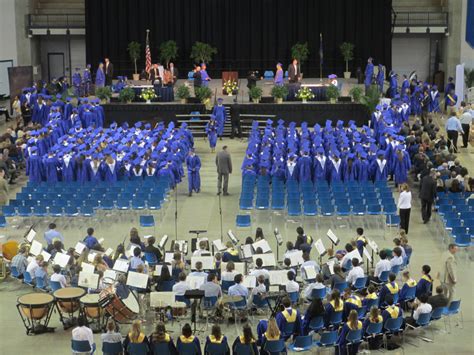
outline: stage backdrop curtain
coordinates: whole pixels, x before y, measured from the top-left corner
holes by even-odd
[[[341,76],[345,68],[339,47],[343,41],[355,43],[354,59],[349,68],[354,73],[358,65],[364,70],[367,57],[372,56],[377,64],[381,63],[391,70],[391,0],[199,0],[85,0],[87,62],[95,66],[107,55],[114,64],[115,75],[131,75],[133,66],[126,49],[130,41],[142,42],[142,52],[138,67],[144,68],[145,30],[150,29],[150,42],[153,63],[158,61],[159,44],[167,40],[175,40],[179,48],[179,57],[175,62],[183,78],[192,65],[190,54],[191,48],[195,41],[206,42],[217,48],[218,52],[209,68],[210,74],[226,70],[237,70],[241,75],[250,70],[274,70],[277,61],[283,62],[285,68],[289,64],[291,46],[298,42],[308,42],[311,52],[309,60],[301,68],[306,77],[319,77],[319,33],[323,34],[324,57],[323,74],[335,73]]]

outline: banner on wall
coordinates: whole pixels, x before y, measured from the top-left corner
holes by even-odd
[[[456,105],[457,109],[459,109],[461,101],[465,100],[464,99],[464,87],[465,83],[464,76],[464,63],[456,65],[455,88],[455,94],[457,95],[458,99]]]
[[[466,41],[474,50],[474,0],[468,0],[467,4],[466,25]]]

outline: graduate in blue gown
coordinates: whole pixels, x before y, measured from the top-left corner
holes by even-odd
[[[205,131],[207,135],[209,141],[209,145],[211,149],[211,152],[215,152],[215,149],[217,141],[217,125],[214,114],[213,116],[212,114],[209,121],[206,125]]]
[[[96,99],[91,100],[92,106],[90,110],[94,115],[92,125],[95,127],[103,127],[105,119],[105,115],[104,110],[102,106],[100,106],[100,99],[96,98]]]
[[[192,334],[192,330],[190,325],[191,324],[187,323],[183,326],[182,331],[182,335],[180,335],[177,339],[176,343],[176,347],[179,353],[185,353],[180,350],[182,344],[194,344],[195,346],[195,352],[192,354],[198,355],[202,355],[201,347],[200,342],[198,338]]]
[[[411,163],[409,155],[402,145],[398,145],[395,151],[395,155],[393,157],[393,168],[395,184],[398,185],[405,183],[407,183],[408,179],[408,173],[411,168]]]
[[[223,104],[223,99],[218,97],[217,101],[217,105],[214,106],[212,111],[212,115],[214,115],[216,120],[217,130],[217,134],[222,140],[222,137],[224,130],[225,123],[227,119],[225,107]]]
[[[92,160],[90,160],[88,165],[87,167],[88,171],[89,181],[95,182],[99,182],[102,181],[102,164],[100,154],[96,153],[92,155]]]
[[[33,107],[32,114],[32,122],[35,123],[43,124],[45,120],[46,109],[46,105],[43,98],[45,96],[41,95],[38,95],[38,97],[37,101]]]
[[[285,179],[287,183],[291,181],[298,182],[299,180],[299,172],[298,170],[296,156],[291,154],[288,158],[287,163],[285,169]]]
[[[83,154],[80,154],[75,160],[75,170],[76,180],[81,184],[85,184],[88,180],[89,182],[89,169],[87,165],[88,164],[90,163],[90,160],[86,158]]]
[[[449,77],[448,80],[448,82],[446,86],[444,91],[445,95],[445,110],[446,110],[448,105],[447,98],[447,97],[450,93],[452,90],[454,93],[455,87],[454,81],[453,77]]]
[[[441,111],[439,104],[439,99],[440,95],[438,91],[437,85],[433,85],[433,86],[430,92],[431,102],[430,100],[429,112],[431,112],[440,113]]]
[[[327,174],[328,160],[326,156],[324,154],[324,148],[320,147],[318,147],[316,151],[316,155],[314,159],[314,165],[313,169],[314,175],[314,182],[326,180],[327,178]]]
[[[276,67],[276,71],[274,79],[274,84],[277,86],[283,86],[284,82],[284,75],[281,63],[277,63]]]
[[[58,172],[60,165],[58,159],[54,156],[53,152],[50,152],[47,157],[43,163],[44,167],[46,181],[49,183],[55,183],[59,181]]]
[[[85,69],[84,69],[82,78],[83,82],[83,89],[81,93],[81,96],[85,96],[85,97],[89,96],[91,86],[92,82],[91,65],[89,64],[87,64]]]
[[[91,105],[87,104],[86,104],[83,111],[81,119],[83,128],[86,128],[93,125],[93,122],[97,119],[94,117],[96,117],[95,113],[91,111]]]
[[[358,168],[357,177],[357,181],[362,182],[369,181],[370,169],[370,164],[367,159],[367,153],[363,151],[361,152],[360,152]]]
[[[200,190],[200,174],[201,162],[199,156],[196,155],[194,149],[191,149],[188,154],[188,156],[186,159],[186,163],[188,174],[188,180],[189,196],[192,196],[193,191],[199,194]]]
[[[391,71],[390,75],[390,79],[389,96],[391,98],[395,98],[395,97],[398,93],[398,84],[397,75],[395,72]]]
[[[347,342],[346,338],[349,331],[362,329],[363,325],[361,321],[358,320],[358,314],[356,310],[352,310],[349,315],[347,322],[343,324],[342,328],[340,329],[339,336],[337,340],[336,355],[353,355],[357,354],[360,342],[355,342],[357,343],[352,344],[347,347]]]
[[[377,85],[380,93],[383,93],[383,88],[384,84],[385,76],[384,70],[382,64],[379,64],[378,67],[378,72],[376,78]]]
[[[431,269],[432,268],[428,265],[423,265],[422,268],[422,276],[420,280],[418,282],[416,286],[416,296],[417,298],[424,294],[432,295],[433,280],[429,273],[430,273]]]
[[[76,68],[74,73],[72,77],[72,85],[74,89],[74,95],[78,97],[81,96],[81,89],[82,79],[80,71],[80,68]]]
[[[74,161],[69,153],[65,153],[60,161],[61,163],[61,167],[62,181],[67,182],[71,182],[75,180],[75,173],[74,175],[75,167],[75,159]]]
[[[343,175],[344,169],[342,160],[340,158],[340,153],[337,151],[332,151],[330,159],[329,157],[328,170],[328,179],[330,182],[339,181],[343,181]]]
[[[372,83],[374,70],[374,66],[372,62],[372,58],[370,57],[369,56],[367,63],[367,65],[365,69],[365,78],[364,82],[366,94],[367,94],[369,88]]]
[[[284,308],[283,311],[277,313],[275,317],[278,327],[281,333],[281,338],[286,340],[293,336],[293,337],[301,335],[302,328],[301,327],[301,316],[298,310],[292,308],[290,299],[287,297],[283,297],[282,304]],[[291,333],[287,332],[289,326],[293,328]]]
[[[104,68],[104,64],[101,62],[98,67],[96,74],[95,86],[98,87],[104,87],[105,85],[105,77]]]
[[[455,93],[453,88],[446,96],[445,101],[445,106],[448,107],[456,109],[455,108],[456,104],[458,100],[458,96]]]
[[[211,79],[208,73],[207,72],[207,67],[205,63],[201,63],[201,69],[200,73],[201,73],[202,86],[204,87],[208,87],[211,80]]]
[[[42,181],[44,174],[44,168],[41,156],[38,155],[38,147],[31,147],[29,156],[26,162],[26,174],[29,178],[29,181],[33,183],[39,183]]]
[[[120,169],[120,164],[116,161],[115,156],[116,155],[112,153],[112,154],[107,155],[105,161],[103,161],[101,169],[102,169],[104,182],[105,181],[111,183],[116,182],[118,179],[118,172]]]
[[[302,182],[312,181],[312,161],[310,156],[309,155],[309,150],[308,148],[304,148],[302,152],[302,156],[299,158],[298,163],[298,171],[299,181]]]
[[[407,77],[408,76],[404,74],[401,86],[401,93],[407,93],[407,89],[408,91],[410,88],[410,83]]]
[[[371,174],[373,181],[386,181],[388,177],[388,173],[389,167],[386,159],[385,158],[385,153],[382,149],[377,152],[377,159],[372,163],[371,170]]]
[[[343,178],[344,182],[350,181],[354,181],[358,180],[358,176],[357,175],[358,169],[357,162],[353,153],[349,153],[346,158],[346,161],[344,165],[343,163]]]

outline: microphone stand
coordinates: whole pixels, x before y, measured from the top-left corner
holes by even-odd
[[[178,194],[177,189],[178,187],[176,185],[175,190],[175,240],[177,240],[178,232]]]
[[[222,211],[221,198],[221,194],[218,195],[219,202],[219,206],[220,222],[220,235],[221,243],[223,240],[223,216]]]

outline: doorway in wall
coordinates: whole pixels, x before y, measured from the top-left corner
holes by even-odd
[[[65,57],[64,53],[61,53],[56,52],[52,53],[48,53],[47,57],[48,59],[48,79],[50,83],[53,77],[57,79],[65,75]]]

